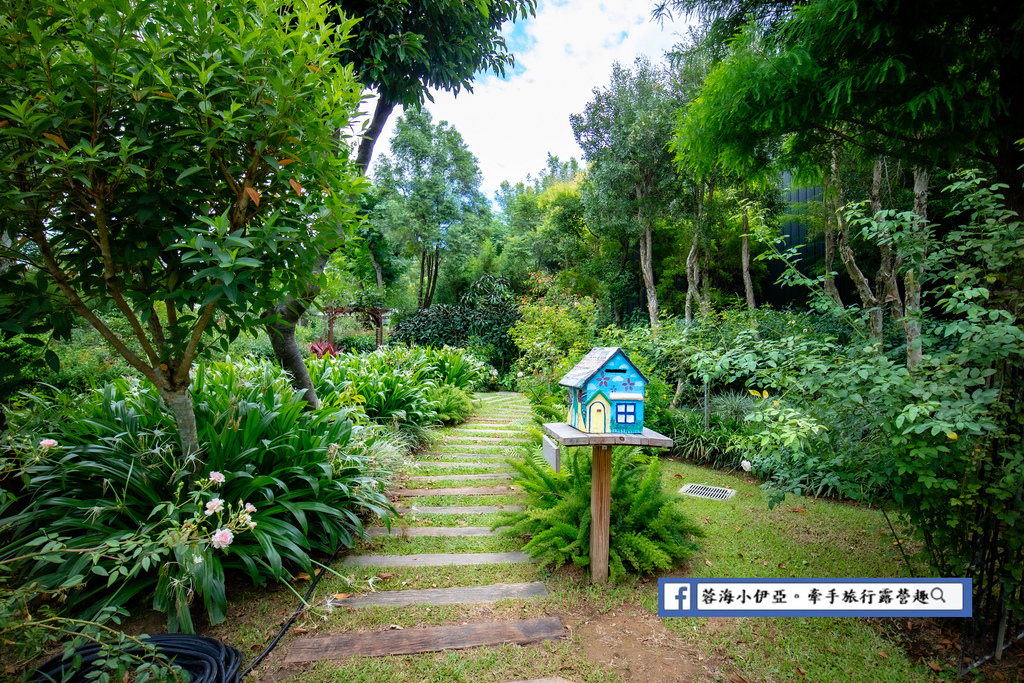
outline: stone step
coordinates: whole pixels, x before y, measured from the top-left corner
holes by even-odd
[[[447,496],[472,496],[503,495],[517,492],[508,485],[504,486],[482,487],[441,488],[429,489],[403,489],[391,492],[392,494],[401,497]]]
[[[396,508],[399,514],[453,514],[457,515],[476,514],[487,514],[501,512],[517,512],[525,510],[523,506],[511,505],[505,505],[503,506],[417,506]]]
[[[421,454],[422,457],[437,457],[441,456],[446,457],[471,458],[480,458],[491,459],[508,457],[502,453],[476,453],[454,452],[449,453],[441,452],[426,452]]]
[[[406,606],[416,604],[440,605],[484,603],[511,598],[533,599],[548,596],[544,582],[529,582],[531,583],[497,584],[480,586],[414,590],[386,591],[340,599],[329,598],[326,603],[332,607],[346,607],[357,608],[377,606]]]
[[[496,437],[478,437],[480,438],[465,437],[460,435],[456,438],[451,438],[447,439],[447,445],[495,445],[499,446],[514,443],[532,443],[534,439],[526,438]]]
[[[523,645],[566,636],[564,628],[557,616],[534,619],[489,623],[395,630],[360,634],[346,634],[317,638],[302,638],[289,643],[285,663],[294,663],[343,659],[354,656],[373,656],[404,655],[511,643]]]
[[[420,460],[416,462],[419,466],[449,468],[477,467],[486,468],[500,468],[506,465],[503,463],[498,463],[490,462],[484,463],[462,462],[432,461],[424,461]]]
[[[506,430],[486,428],[487,429],[473,429],[457,428],[455,429],[447,430],[444,434],[451,435],[467,435],[471,436],[475,434],[478,435],[498,435],[513,434],[517,435],[522,434],[523,430],[519,429],[513,430]]]
[[[395,525],[390,531],[385,527],[368,527],[364,529],[367,536],[372,538],[383,536],[388,536],[397,538],[412,537],[462,537],[485,536],[497,536],[504,526],[492,531],[487,527],[408,527],[404,529]]]
[[[456,565],[461,566],[488,564],[521,563],[530,562],[530,557],[524,552],[505,552],[503,553],[447,553],[400,555],[362,555],[345,557],[344,566],[354,566],[415,567]]]
[[[512,474],[503,472],[498,472],[491,474],[486,473],[482,474],[452,475],[418,476],[410,476],[407,481],[414,482],[432,482],[437,480],[454,481],[477,481],[499,479],[510,479]]]

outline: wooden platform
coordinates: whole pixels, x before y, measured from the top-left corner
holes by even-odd
[[[427,566],[445,566],[452,565],[463,566],[485,564],[523,563],[531,561],[529,555],[522,552],[507,552],[503,553],[445,553],[405,555],[362,555],[345,557],[344,566],[420,567]]]
[[[403,655],[446,650],[454,650],[507,643],[526,644],[564,637],[564,628],[557,616],[517,621],[386,631],[373,633],[342,635],[320,638],[305,638],[294,641],[289,645],[285,663],[293,663],[343,659],[354,656],[370,656]]]
[[[337,600],[332,598],[327,601],[329,606],[358,608],[378,606],[405,606],[416,604],[441,605],[494,602],[498,600],[522,598],[528,599],[544,597],[548,594],[544,582],[529,582],[531,583],[496,584],[481,586],[415,590],[385,591]]]
[[[474,467],[487,468],[497,468],[506,467],[505,463],[488,462],[486,463],[462,462],[432,461],[417,460],[415,464],[420,467],[430,467],[453,468],[465,467],[466,468]],[[484,457],[492,457],[494,456],[488,455]]]
[[[637,434],[610,433],[602,434],[591,434],[580,431],[565,423],[546,423],[542,425],[543,431],[564,446],[625,445],[647,446],[661,448],[670,448],[674,445],[672,439],[658,433],[645,427],[641,433]]]

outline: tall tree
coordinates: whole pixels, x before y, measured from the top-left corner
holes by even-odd
[[[468,149],[458,131],[444,121],[434,124],[428,110],[410,110],[398,122],[391,143],[391,156],[382,158],[374,176],[385,198],[380,221],[402,239],[419,259],[418,309],[429,308],[436,292],[442,258],[459,244],[481,221],[489,219],[489,206],[479,190],[481,175],[475,158]]]
[[[501,34],[502,25],[534,13],[536,0],[409,0],[333,0],[338,21],[349,15],[360,18],[350,44],[336,47],[336,56],[343,64],[351,65],[360,83],[378,93],[374,111],[358,145],[356,163],[365,173],[369,168],[374,147],[388,118],[397,104],[415,108],[431,97],[430,89],[439,89],[457,93],[464,88],[472,92],[472,82],[478,72],[489,70],[502,76],[515,62]],[[295,325],[320,292],[315,278],[308,281],[305,290],[278,303],[269,319],[267,330],[278,361],[291,375],[293,387],[304,392],[307,402],[316,407],[319,402],[295,340]],[[326,255],[318,264],[317,277],[327,261]]]
[[[503,25],[535,13],[536,0],[412,0],[381,2],[374,0],[335,0],[343,15],[360,17],[351,43],[338,55],[342,62],[353,65],[357,79],[377,94],[374,112],[360,140],[356,161],[366,171],[369,167],[374,146],[386,122],[396,105],[416,108],[431,98],[430,90],[444,90],[457,95],[463,88],[472,93],[472,83],[477,73],[487,70],[504,77],[506,67],[514,67],[514,56],[509,52],[501,31]]]
[[[339,227],[354,223],[351,199],[361,191],[362,180],[337,149],[336,131],[347,127],[360,102],[360,91],[350,71],[331,59],[352,24],[331,24],[324,5],[314,0],[266,0],[258,5],[238,0],[169,0],[153,5],[112,0],[48,3],[19,0],[0,12],[0,175],[8,181],[0,190],[0,257],[21,264],[5,272],[5,286],[19,286],[21,311],[43,311],[53,295],[96,328],[128,363],[154,384],[176,418],[184,452],[193,454],[199,448],[189,387],[192,362],[216,329],[233,337],[242,326],[254,325],[281,294],[301,289],[316,257],[344,237]],[[110,303],[127,319],[131,333],[122,333],[106,324],[94,311]],[[19,333],[18,313],[9,301],[3,329]],[[282,23],[275,17],[288,10],[294,21]]]
[[[664,74],[645,58],[637,58],[633,71],[614,63],[611,84],[606,88],[593,90],[594,99],[586,105],[584,112],[570,117],[575,137],[591,165],[584,186],[584,203],[590,228],[622,233],[637,243],[651,327],[659,326],[659,311],[652,251],[654,222],[666,216],[674,209],[679,185],[672,154],[668,147],[671,137],[673,114],[679,103],[673,99]]]

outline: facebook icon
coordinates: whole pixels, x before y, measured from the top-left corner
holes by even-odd
[[[688,580],[676,581],[669,579],[660,579],[660,597],[659,612],[661,616],[671,616],[671,612],[686,612],[692,610],[691,599],[691,584]]]

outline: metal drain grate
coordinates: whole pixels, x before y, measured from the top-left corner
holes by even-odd
[[[680,494],[696,497],[724,501],[729,499],[737,492],[733,489],[694,484],[685,484],[679,491]]]

